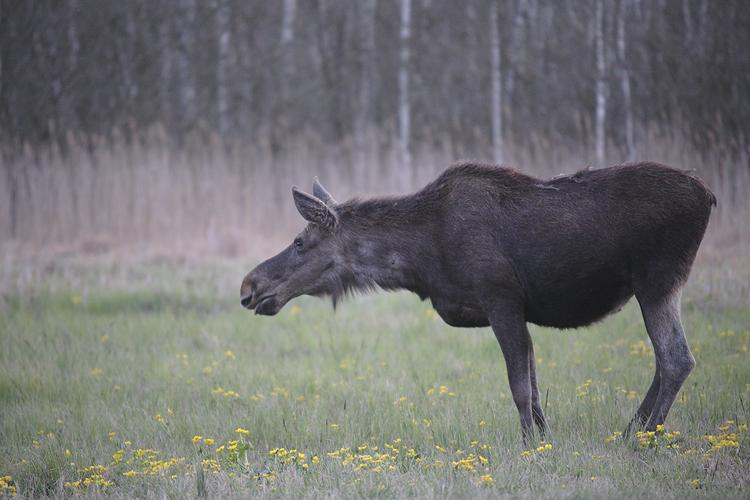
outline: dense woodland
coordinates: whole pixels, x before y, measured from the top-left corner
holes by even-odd
[[[269,232],[280,230],[276,220],[298,223],[288,196],[289,186],[318,175],[344,195],[413,190],[458,158],[494,159],[542,176],[630,160],[652,159],[699,171],[718,192],[723,213],[750,213],[745,189],[750,179],[750,2],[744,0],[115,0],[0,0],[0,234],[19,240],[74,240],[90,233],[115,239],[191,237],[212,242],[242,226]]]
[[[457,153],[494,150],[501,158],[503,140],[526,146],[534,138],[589,143],[600,159],[607,144],[613,144],[626,156],[633,156],[639,131],[652,127],[685,133],[697,147],[722,139],[734,146],[744,145],[750,116],[750,3],[744,0],[464,0],[298,0],[64,1],[2,0],[0,7],[0,144],[10,153],[24,144],[35,146],[100,137],[123,137],[129,141],[158,126],[176,144],[219,136],[223,142],[267,141],[273,151],[282,151],[290,139],[305,133],[328,145],[352,142],[360,145],[372,133],[381,145],[401,141],[406,162],[412,145],[448,140]]]

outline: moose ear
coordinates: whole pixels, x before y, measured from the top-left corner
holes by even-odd
[[[322,201],[328,206],[333,206],[337,205],[337,202],[323,186],[319,181],[318,177],[314,177],[313,184],[313,195],[318,198]]]
[[[299,212],[305,220],[318,225],[326,229],[332,229],[338,221],[337,215],[333,209],[327,205],[317,197],[301,191],[294,186],[292,189],[293,197],[296,207]]]

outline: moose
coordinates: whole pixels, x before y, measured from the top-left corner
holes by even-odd
[[[468,162],[453,165],[422,189],[410,195],[337,202],[315,177],[312,195],[292,187],[294,205],[308,224],[286,249],[253,269],[241,284],[241,305],[260,315],[275,315],[287,302],[301,295],[330,296],[334,303],[352,290],[406,289],[428,300],[446,324],[457,327],[492,327],[505,361],[512,397],[520,416],[524,445],[533,437],[535,423],[543,437],[547,427],[537,384],[533,347],[526,323],[563,329],[586,326],[618,310],[634,295],[637,299],[656,358],[653,380],[629,425],[652,430],[664,422],[680,388],[695,364],[680,319],[680,297],[717,199],[701,180],[687,172],[653,162],[619,165],[541,180],[507,167]]]

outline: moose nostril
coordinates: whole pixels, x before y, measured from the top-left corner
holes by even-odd
[[[249,308],[249,306],[252,301],[253,294],[251,292],[251,294],[243,298],[241,298],[241,305],[246,308]]]

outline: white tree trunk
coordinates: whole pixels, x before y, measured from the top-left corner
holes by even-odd
[[[216,11],[216,31],[218,38],[216,74],[216,79],[217,119],[219,134],[225,138],[229,131],[228,117],[229,109],[228,87],[227,86],[231,30],[230,29],[230,6],[227,0],[217,0]]]
[[[629,72],[626,55],[627,55],[626,46],[627,39],[626,26],[626,18],[628,14],[629,4],[629,0],[621,0],[620,5],[620,11],[618,16],[617,43],[618,58],[620,66],[620,74],[621,86],[623,97],[623,103],[625,127],[626,157],[627,161],[634,161],[636,156],[635,146],[631,91],[630,87]]]
[[[287,99],[287,95],[291,79],[294,72],[293,59],[292,44],[294,40],[294,25],[296,14],[296,0],[284,0],[283,5],[281,33],[282,80],[282,98]]]
[[[595,135],[595,143],[596,161],[599,166],[603,166],[606,154],[605,147],[605,131],[606,109],[607,102],[605,76],[606,78],[606,65],[603,26],[604,6],[604,0],[597,0],[596,6],[595,25],[596,65],[597,70],[596,83]]]
[[[492,0],[490,4],[490,43],[491,95],[492,146],[494,161],[499,164],[503,162],[502,112],[502,85],[501,62],[501,51],[499,29],[498,0]]]
[[[400,49],[398,86],[399,96],[399,121],[400,155],[401,167],[406,177],[412,171],[412,182],[416,181],[416,177],[412,170],[412,160],[410,140],[411,130],[411,115],[409,91],[410,67],[410,49],[412,6],[411,0],[401,0],[400,20],[401,24],[400,35]]]
[[[372,159],[370,154],[373,149],[374,139],[371,135],[373,116],[373,103],[372,94],[375,60],[375,18],[377,6],[377,0],[362,0],[360,4],[362,11],[360,15],[360,32],[361,62],[359,79],[360,83],[358,98],[358,107],[356,121],[355,139],[356,157],[356,177],[354,181],[364,188],[368,185],[370,180],[367,174],[367,165]]]
[[[520,63],[522,47],[521,39],[524,29],[524,17],[527,7],[526,0],[517,0],[515,12],[510,33],[509,55],[508,59],[509,63],[506,69],[505,83],[506,101],[508,104],[512,103],[512,96],[515,84],[515,73]]]

